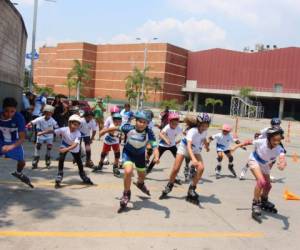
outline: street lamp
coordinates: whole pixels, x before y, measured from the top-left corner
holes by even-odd
[[[147,40],[143,43],[145,43],[144,52],[144,73],[145,75],[145,71],[147,64],[147,54],[148,50],[147,45],[150,41],[158,40],[158,38],[156,37],[153,38],[149,40]],[[145,84],[144,80],[145,76],[143,75],[142,83],[141,96],[139,94],[139,105],[140,109],[143,109],[144,103],[144,92]],[[138,37],[135,39],[140,41],[143,39]]]
[[[35,51],[36,35],[37,18],[38,8],[38,0],[34,0],[34,9],[33,22],[32,39],[31,57],[30,70],[30,77],[29,86],[29,90],[32,91],[33,84],[33,80],[34,64]],[[56,2],[56,0],[45,0],[43,1],[52,2]]]

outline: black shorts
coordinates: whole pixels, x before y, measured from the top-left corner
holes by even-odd
[[[87,137],[82,137],[81,140],[86,144],[91,144],[91,140],[90,136],[85,136]]]

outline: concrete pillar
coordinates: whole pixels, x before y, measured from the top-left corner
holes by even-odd
[[[281,120],[283,118],[284,108],[285,100],[284,99],[280,99],[279,110],[278,118],[279,117]]]
[[[188,93],[188,100],[191,101],[192,99],[192,93],[190,93],[192,92]]]
[[[198,93],[194,93],[194,101],[193,108],[193,112],[197,112],[198,102],[198,98],[199,94]]]

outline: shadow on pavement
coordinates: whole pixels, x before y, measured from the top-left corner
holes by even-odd
[[[170,216],[170,211],[168,207],[160,205],[157,203],[153,201],[148,197],[136,196],[138,197],[142,200],[140,201],[133,201],[132,204],[133,204],[133,208],[130,209],[133,210],[137,210],[146,209],[146,208],[155,210],[164,212],[165,214],[165,218],[169,218]]]
[[[4,218],[8,216],[8,212],[11,207],[17,207],[22,209],[23,215],[21,216],[27,216],[26,213],[30,212],[31,216],[40,219],[49,219],[54,218],[59,211],[65,207],[70,206],[81,206],[79,200],[69,197],[60,192],[53,189],[48,190],[42,189],[35,189],[31,190],[26,187],[22,188],[22,187],[7,186],[1,185],[0,193],[1,199],[0,216],[0,227],[10,226],[14,224],[12,220],[3,221],[1,218]]]
[[[282,229],[284,230],[288,230],[290,225],[289,221],[289,217],[279,214],[269,213],[263,213],[263,217],[261,218],[266,219],[268,219],[268,217],[271,217],[282,221],[283,225]]]

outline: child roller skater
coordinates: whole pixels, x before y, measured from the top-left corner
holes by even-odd
[[[104,128],[109,128],[112,123],[113,125],[113,120],[112,118],[113,114],[118,113],[120,113],[120,111],[119,107],[115,105],[110,108],[110,116],[106,118],[105,122],[104,123]],[[108,155],[107,155],[104,160],[103,164],[105,165],[109,165],[110,163],[109,164],[109,159]]]
[[[194,176],[196,171],[194,167],[194,166],[189,167],[190,162],[190,158],[186,156],[185,158],[185,162],[184,171],[185,182],[189,182]],[[184,120],[184,122],[186,125],[186,127],[184,131],[183,130],[183,135],[187,136],[186,135],[189,130],[194,127],[197,127],[197,117],[195,116],[187,115]]]
[[[281,120],[278,118],[272,118],[270,122],[271,128],[276,129],[280,129],[282,130],[282,134],[284,134],[284,130],[282,129],[280,125],[281,125]],[[260,132],[255,134],[254,137],[256,139],[263,139],[267,138],[267,132],[270,127],[269,127],[262,129]],[[245,165],[242,169],[240,176],[240,180],[245,180],[247,171],[248,169],[248,165]],[[273,176],[270,176],[271,180],[271,182],[275,182],[276,180],[277,179]],[[281,142],[280,144],[284,150],[285,155],[286,153],[286,151],[284,146]],[[274,162],[271,164],[275,164],[275,160]]]
[[[159,159],[158,151],[155,137],[153,131],[147,127],[149,120],[147,114],[143,111],[137,111],[134,116],[136,120],[136,125],[125,124],[121,126],[120,131],[127,134],[127,140],[124,146],[123,153],[122,153],[124,173],[124,188],[123,195],[120,202],[120,207],[119,212],[121,212],[126,208],[129,201],[131,197],[131,180],[133,172],[134,166],[136,167],[138,178],[136,185],[142,192],[150,196],[150,192],[147,188],[144,182],[145,178],[145,171],[146,165],[145,154],[147,144],[151,144],[154,149],[154,161],[158,163]],[[117,130],[117,128],[112,128],[107,132],[112,132]]]
[[[169,124],[164,127],[161,131],[159,135],[160,139],[158,150],[159,152],[159,159],[166,151],[170,151],[174,157],[175,159],[177,152],[177,147],[176,145],[181,141],[176,141],[177,137],[182,134],[182,129],[178,126],[179,124],[179,115],[176,113],[171,113],[169,116]],[[146,171],[148,175],[152,170],[156,162],[152,161],[148,166]]]
[[[275,128],[271,128],[266,131],[267,138],[255,140],[252,142],[245,143],[245,145],[254,144],[254,152],[250,156],[247,164],[256,179],[257,183],[254,190],[254,196],[252,206],[252,217],[259,222],[261,222],[261,210],[273,213],[277,213],[277,209],[276,209],[274,204],[269,201],[269,193],[271,189],[270,173],[273,163],[275,159],[279,157],[278,168],[283,171],[286,166],[286,162],[284,150],[280,145],[283,138],[283,134],[281,129]]]
[[[211,120],[208,114],[202,113],[197,116],[197,127],[191,128],[188,132],[186,136],[181,142],[178,149],[176,157],[170,177],[167,185],[163,191],[159,199],[164,199],[172,190],[174,185],[175,179],[180,169],[182,163],[185,157],[187,156],[191,159],[192,163],[196,170],[196,172],[189,187],[187,194],[186,200],[190,202],[199,205],[199,196],[195,191],[198,183],[201,178],[204,171],[204,164],[201,155],[202,147],[204,146],[208,152],[209,150],[209,145],[206,138],[207,136],[207,130],[209,127]]]
[[[100,136],[100,137],[105,134],[104,138],[103,149],[102,149],[100,161],[98,166],[93,169],[93,172],[101,171],[103,167],[104,163],[104,160],[107,156],[112,148],[114,152],[115,158],[115,160],[113,166],[113,173],[116,177],[120,177],[119,165],[120,153],[120,133],[118,130],[111,132],[107,132],[112,128],[120,129],[119,128],[122,122],[122,116],[118,113],[114,113],[112,116],[113,123],[111,124],[109,128],[105,128],[103,129],[99,132]]]
[[[55,181],[55,187],[57,188],[61,187],[61,183],[63,179],[63,171],[65,158],[68,152],[71,152],[73,158],[77,164],[79,171],[79,175],[82,180],[85,184],[93,185],[93,183],[90,179],[85,173],[80,153],[80,141],[81,135],[79,130],[81,122],[80,116],[76,115],[71,115],[68,121],[68,127],[64,127],[54,130],[49,130],[37,133],[40,136],[49,133],[54,133],[62,137],[62,141],[59,150],[60,153],[58,169],[58,174]]]
[[[86,158],[85,167],[92,168],[93,168],[94,165],[91,159],[91,145],[95,137],[98,127],[96,122],[93,117],[94,117],[93,112],[91,111],[87,111],[84,113],[84,117],[81,120],[80,130],[81,136],[81,142],[83,141],[85,146]]]
[[[2,111],[0,111],[0,156],[4,156],[5,158],[9,158],[17,161],[17,170],[11,174],[17,178],[24,183],[33,188],[30,179],[22,172],[25,166],[24,153],[22,145],[26,139],[25,128],[25,122],[24,118],[20,113],[16,111],[17,106],[17,102],[14,98],[10,97],[6,97],[3,101],[2,106]]]
[[[216,143],[217,159],[218,163],[215,169],[216,175],[217,180],[221,177],[220,172],[221,174],[223,155],[224,157],[224,153],[228,159],[229,162],[228,167],[229,170],[236,179],[236,173],[234,169],[233,161],[234,159],[232,155],[232,151],[230,147],[231,143],[234,142],[237,144],[241,143],[237,140],[235,140],[231,134],[232,129],[230,125],[226,124],[225,123],[222,127],[222,132],[221,132],[209,137],[209,143],[215,139]],[[243,146],[241,145],[237,145],[237,148]]]
[[[44,115],[33,120],[25,126],[31,129],[34,125],[36,127],[36,131],[39,132],[47,130],[53,130],[58,128],[58,124],[57,123],[53,118],[52,116],[54,112],[54,107],[50,105],[46,105],[43,110]],[[51,164],[51,152],[53,144],[53,134],[44,134],[46,135],[37,136],[32,164],[32,169],[37,169],[38,167],[38,163],[40,159],[40,152],[42,145],[42,144],[46,144],[47,148],[45,158],[45,162],[47,167],[49,168]]]

